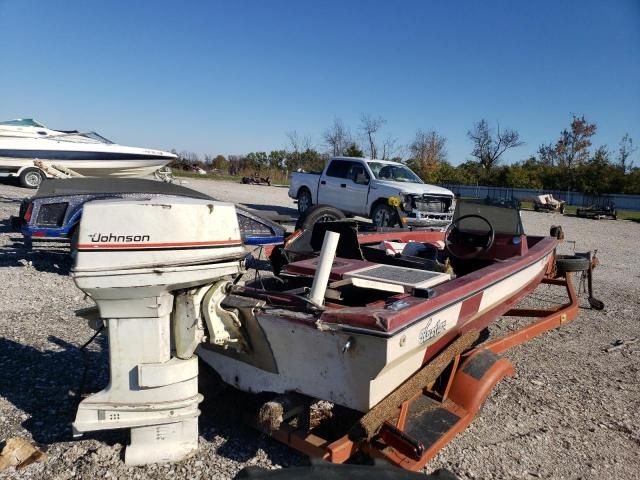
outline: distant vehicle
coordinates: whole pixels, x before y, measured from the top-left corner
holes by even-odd
[[[243,184],[260,185],[264,185],[271,186],[271,181],[269,176],[265,177],[262,177],[255,173],[251,176],[246,176],[242,177],[241,182]]]
[[[314,204],[325,204],[339,209],[348,214],[357,215],[371,218],[375,225],[382,227],[392,227],[399,221],[396,209],[389,203],[389,199],[395,198],[406,215],[407,226],[445,226],[451,222],[455,206],[455,197],[451,191],[441,187],[426,184],[411,170],[401,163],[381,160],[350,157],[335,157],[328,162],[322,173],[294,172],[291,177],[289,196],[297,200],[299,213],[303,213]]]
[[[166,165],[173,170],[195,173],[202,175],[207,175],[207,171],[201,167],[195,164],[188,160],[179,158]]]
[[[69,169],[83,176],[94,177],[139,177],[149,175],[178,157],[174,154],[164,151],[118,145],[94,132],[82,132],[75,130],[52,130],[32,119],[18,119],[0,123],[0,176],[18,178],[21,185],[28,188],[37,188],[47,174],[33,163],[37,160]]]
[[[536,212],[541,211],[556,211],[564,214],[566,206],[565,201],[555,199],[552,194],[543,194],[535,197],[534,200],[534,209]]]
[[[22,201],[18,216],[11,219],[12,227],[23,234],[27,248],[31,248],[33,241],[74,241],[80,221],[84,204],[94,200],[126,199],[141,200],[157,197],[186,197],[204,199],[213,199],[207,195],[179,185],[143,179],[121,179],[76,178],[60,180],[45,180],[35,195]],[[263,245],[278,244],[283,242],[285,231],[280,225],[260,216],[255,212],[237,205],[236,210],[244,245]]]
[[[589,206],[580,208],[577,209],[576,214],[579,217],[593,219],[599,219],[610,218],[616,221],[617,217],[617,211],[614,202],[606,199],[603,197],[593,197],[592,202]]]

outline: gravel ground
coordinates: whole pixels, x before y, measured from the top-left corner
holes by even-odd
[[[473,424],[440,452],[426,470],[447,467],[463,478],[637,478],[640,470],[640,433],[637,420],[640,409],[640,342],[608,353],[604,350],[615,341],[639,337],[640,297],[640,261],[635,249],[640,233],[640,224],[626,221],[594,221],[543,213],[523,212],[526,232],[544,235],[552,224],[562,224],[568,239],[576,240],[578,252],[598,248],[601,265],[596,272],[595,295],[607,304],[603,312],[592,311],[584,298],[578,319],[505,354],[516,365],[517,375],[500,383]],[[90,305],[68,276],[71,265],[64,247],[25,253],[20,235],[10,232],[8,217],[17,213],[19,200],[33,192],[0,183],[0,280],[3,290],[0,302],[0,442],[17,435],[46,447],[49,460],[17,473],[11,469],[0,473],[0,479],[15,478],[229,478],[245,465],[273,467],[303,464],[305,459],[286,447],[235,422],[212,402],[205,402],[200,420],[200,450],[193,458],[177,464],[127,468],[121,458],[127,441],[126,431],[94,433],[73,441],[70,429],[86,363],[88,370],[84,391],[97,391],[105,385],[108,375],[104,338],[92,343],[84,356],[78,347],[93,334],[84,321],[74,316],[74,310]],[[255,208],[278,207],[281,212],[292,213],[295,206],[284,188],[252,186],[189,179],[188,185],[227,201],[243,202]],[[537,307],[562,299],[557,288],[540,286],[526,302]],[[513,328],[514,319],[502,319],[493,329],[494,333]]]

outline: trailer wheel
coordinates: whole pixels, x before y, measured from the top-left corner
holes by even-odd
[[[308,209],[312,207],[312,197],[310,191],[306,188],[302,187],[298,193],[297,200],[297,204],[298,210],[301,215],[305,213]]]
[[[19,178],[20,185],[24,187],[33,189],[38,188],[41,183],[43,179],[43,174],[39,169],[34,167],[30,167],[25,169],[20,173]]]
[[[313,227],[316,223],[328,221],[336,221],[346,218],[345,214],[339,209],[326,205],[315,205],[305,211],[298,219],[296,223],[296,229],[301,229],[305,230]]]
[[[588,270],[590,265],[588,259],[584,257],[573,255],[556,255],[556,266],[559,273],[570,272],[579,272]]]

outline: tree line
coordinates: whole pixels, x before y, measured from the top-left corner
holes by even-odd
[[[270,175],[275,179],[284,180],[290,172],[297,170],[320,171],[331,156],[369,157],[406,163],[427,183],[501,186],[509,188],[528,188],[542,190],[572,190],[597,195],[605,193],[640,194],[640,168],[633,165],[631,158],[636,149],[630,136],[625,134],[614,151],[605,145],[593,147],[592,140],[597,131],[597,125],[582,116],[573,115],[569,126],[561,131],[556,140],[540,145],[535,154],[527,158],[508,164],[503,163],[504,154],[525,145],[516,129],[490,125],[484,118],[477,122],[466,132],[470,143],[470,158],[455,167],[449,160],[446,145],[447,139],[435,130],[417,130],[412,141],[406,145],[400,144],[397,138],[385,133],[386,120],[379,116],[363,115],[355,133],[338,118],[322,132],[320,145],[316,147],[309,136],[302,136],[296,131],[286,132],[287,144],[283,149],[267,152],[252,152],[242,155],[205,155],[202,159],[193,152],[180,152],[180,158],[190,164],[234,175],[260,174]]]

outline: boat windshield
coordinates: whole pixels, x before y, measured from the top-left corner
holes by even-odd
[[[62,141],[76,143],[83,143],[94,144],[98,143],[103,144],[113,144],[113,142],[100,135],[95,132],[88,132],[84,133],[76,132],[71,133],[67,133],[59,135],[51,136],[50,135],[49,139],[53,139],[57,141]]]
[[[485,199],[469,199],[468,198],[457,201],[454,217],[454,221],[461,217],[469,215],[475,215],[476,217],[467,218],[462,220],[458,223],[458,230],[465,232],[473,232],[484,231],[487,227],[486,223],[477,217],[478,216],[485,218],[490,222],[494,229],[495,233],[507,234],[515,236],[524,234],[524,230],[522,225],[519,208],[519,203],[514,200],[504,200],[487,198]]]
[[[46,128],[45,126],[36,121],[32,119],[15,119],[17,120],[4,121],[0,122],[0,125],[7,126],[19,126],[23,127],[25,126],[42,128]]]
[[[424,183],[414,172],[404,165],[370,161],[366,163],[368,164],[376,178],[382,180],[389,180],[410,183]]]

